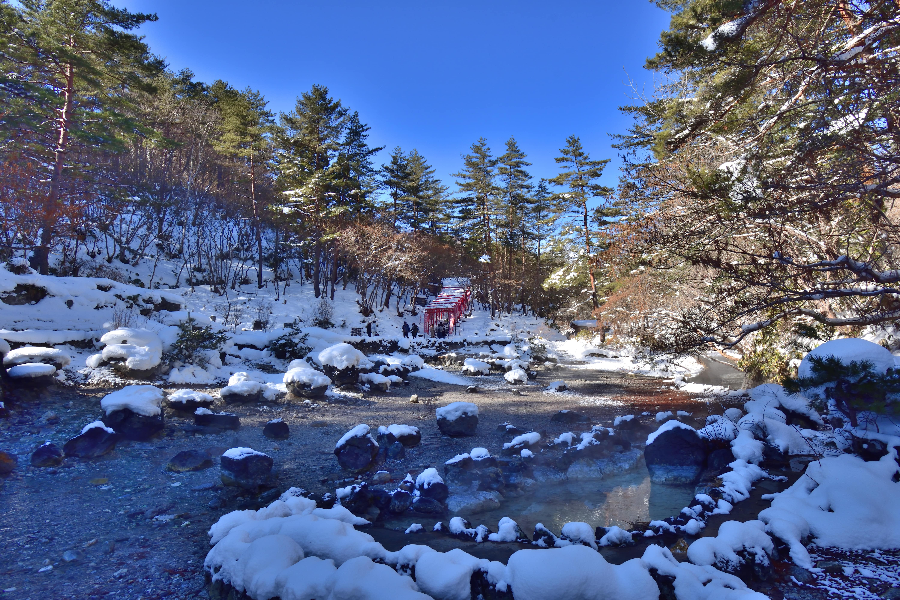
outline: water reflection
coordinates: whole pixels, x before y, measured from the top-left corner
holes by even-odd
[[[651,483],[650,478],[644,469],[633,472],[610,476],[600,480],[577,480],[541,483],[533,486],[529,492],[519,497],[507,497],[499,507],[475,513],[462,511],[458,515],[467,519],[474,526],[482,523],[495,530],[501,518],[507,516],[515,520],[529,536],[539,522],[558,534],[565,522],[582,521],[596,527],[616,525],[625,528],[636,522],[644,522],[676,515],[693,499],[693,486],[669,486]],[[398,527],[399,523],[386,523],[390,527]],[[427,520],[418,519],[425,525]]]

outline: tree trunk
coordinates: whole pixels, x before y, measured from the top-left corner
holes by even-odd
[[[321,244],[317,234],[317,239],[315,243],[313,262],[314,260],[313,269],[313,278],[314,294],[315,298],[319,298],[321,294],[320,282],[321,268]]]
[[[586,256],[588,263],[588,269],[591,285],[591,293],[592,305],[595,310],[599,305],[597,299],[595,278],[591,256],[591,250],[588,223],[588,211],[586,201],[585,199],[582,202]]]
[[[57,123],[57,144],[54,150],[54,161],[49,193],[43,207],[41,218],[41,229],[40,246],[33,249],[33,266],[39,270],[40,274],[45,275],[49,274],[49,255],[53,237],[53,230],[57,222],[58,218],[62,181],[64,174],[65,159],[69,138],[69,128],[74,97],[74,66],[70,63],[66,63],[63,67],[63,74],[65,82],[63,93],[64,102]],[[74,39],[70,37],[69,47],[74,50]]]
[[[263,248],[261,232],[261,223],[255,189],[255,175],[254,154],[251,147],[250,156],[250,182],[251,200],[254,222],[257,250],[257,281],[258,289],[263,288]]]

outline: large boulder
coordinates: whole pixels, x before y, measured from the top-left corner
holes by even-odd
[[[220,395],[223,401],[227,403],[261,403],[264,397],[264,386],[261,382],[253,380],[246,372],[237,372],[229,378],[228,385],[220,390]]]
[[[196,426],[207,428],[214,430],[236,430],[240,428],[240,420],[237,414],[224,412],[220,413],[216,413],[204,408],[197,408],[194,414],[194,422]]]
[[[435,468],[428,468],[418,475],[415,483],[418,494],[421,498],[429,498],[437,501],[443,503],[449,495],[449,491],[448,487],[440,476]]]
[[[208,453],[204,451],[195,449],[181,451],[171,459],[167,465],[167,470],[175,472],[184,472],[204,470],[213,466],[212,460]]]
[[[281,419],[275,419],[267,422],[263,429],[263,435],[268,438],[275,440],[284,440],[289,438],[290,434],[290,430],[288,424]]]
[[[290,393],[296,396],[311,399],[316,399],[323,398],[328,390],[328,386],[332,384],[332,380],[322,373],[312,368],[309,364],[302,360],[296,360],[292,362],[288,371],[283,378],[283,382]]]
[[[18,461],[17,455],[2,451],[0,451],[0,476],[5,476],[10,474],[16,468]]]
[[[121,390],[109,394],[101,400],[101,408],[107,413],[102,419],[104,424],[116,431],[122,438],[132,440],[147,440],[162,431],[164,427],[164,420],[161,408],[161,404],[164,397],[163,391],[151,385],[138,385],[136,386],[127,386]]]
[[[174,391],[167,397],[167,404],[168,408],[180,413],[192,414],[199,408],[210,409],[214,403],[214,398],[210,395],[196,390],[186,389]]]
[[[119,437],[114,430],[108,427],[102,421],[96,421],[85,426],[80,434],[70,439],[63,445],[64,456],[88,459],[98,457],[108,453],[114,448]]]
[[[442,434],[453,437],[475,436],[478,422],[478,408],[475,404],[467,402],[454,402],[446,406],[436,409],[437,424]]]
[[[389,433],[406,448],[418,446],[421,441],[421,433],[418,427],[408,425],[398,424],[393,424],[387,427],[379,427],[378,432],[379,435]]]
[[[272,471],[274,463],[273,459],[265,454],[246,447],[238,447],[226,451],[221,457],[221,478],[224,485],[242,488],[255,491],[262,487],[270,487],[274,479]]]
[[[347,343],[340,343],[323,350],[318,354],[319,361],[322,365],[326,375],[338,386],[354,386],[359,382],[360,368],[369,368],[371,364],[362,352]]]
[[[334,452],[340,465],[344,469],[355,472],[362,472],[367,470],[373,465],[379,450],[379,446],[369,433],[369,426],[361,423],[349,431],[337,442]]]
[[[30,458],[31,465],[36,468],[54,467],[62,464],[64,456],[63,451],[50,441],[35,449]]]
[[[699,480],[707,461],[707,443],[692,427],[673,420],[667,422],[648,438],[645,453],[645,460],[652,482],[667,484],[694,484]]]

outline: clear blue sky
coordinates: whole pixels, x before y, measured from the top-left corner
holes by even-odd
[[[388,160],[388,151],[398,145],[407,151],[416,148],[435,167],[440,178],[455,191],[451,174],[461,167],[461,156],[482,135],[497,156],[503,153],[506,140],[513,134],[529,157],[534,177],[552,177],[558,172],[554,160],[568,135],[577,134],[593,159],[613,158],[604,176],[606,186],[618,181],[618,160],[607,133],[624,132],[630,121],[616,109],[631,102],[630,80],[649,93],[653,77],[642,69],[645,59],[655,53],[660,32],[668,26],[668,14],[646,0],[466,1],[304,1],[112,0],[131,11],[156,12],[160,19],[141,28],[153,52],[165,58],[172,69],[190,68],[202,82],[222,78],[238,88],[250,87],[261,91],[275,111],[290,111],[298,94],[320,83],[371,126],[371,144],[388,147],[378,158],[379,165]]]

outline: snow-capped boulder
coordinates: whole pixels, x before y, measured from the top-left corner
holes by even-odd
[[[388,377],[378,373],[361,373],[359,376],[359,382],[365,385],[368,385],[370,390],[385,393],[389,390],[392,380]]]
[[[71,360],[69,356],[61,350],[55,348],[49,347],[25,346],[14,350],[8,350],[3,357],[3,364],[8,368],[18,365],[31,364],[37,363],[54,366],[57,371],[70,364]]]
[[[244,403],[258,403],[263,400],[264,392],[264,387],[263,383],[255,380],[245,372],[236,372],[229,378],[228,385],[220,390],[220,395],[224,402],[229,403],[239,402]]]
[[[164,398],[164,392],[155,386],[147,385],[128,386],[105,396],[101,401],[101,407],[106,413],[102,419],[105,424],[117,432],[122,438],[132,440],[146,440],[162,431],[164,427],[164,420],[161,408],[161,404]]]
[[[226,451],[221,457],[221,479],[224,485],[253,490],[257,490],[261,487],[269,487],[274,479],[272,471],[274,462],[272,458],[265,454],[246,447],[237,447]]]
[[[340,343],[322,350],[318,355],[318,360],[322,365],[326,375],[338,386],[355,386],[359,380],[360,369],[371,366],[370,362],[363,353],[347,343]]]
[[[525,449],[532,450],[539,442],[541,438],[540,434],[536,432],[529,432],[515,437],[509,442],[504,444],[502,450],[504,455],[509,456],[520,455],[522,450]]]
[[[442,434],[454,437],[475,436],[478,422],[478,408],[474,403],[464,402],[454,402],[446,406],[438,408],[436,412],[437,424]]]
[[[224,412],[216,413],[205,408],[200,407],[195,410],[194,415],[194,424],[199,427],[208,428],[215,431],[220,430],[238,430],[240,427],[240,420],[237,414]]]
[[[648,470],[654,483],[675,484],[692,484],[698,481],[706,465],[707,449],[704,439],[691,427],[675,420],[667,422],[648,437],[644,455]]]
[[[263,429],[263,435],[269,439],[278,440],[284,440],[289,438],[290,434],[290,430],[288,424],[281,419],[275,419],[267,422]]]
[[[328,386],[332,384],[332,380],[322,373],[312,368],[306,361],[300,360],[296,360],[292,362],[288,371],[283,378],[283,382],[290,393],[296,396],[311,399],[323,398],[327,392]]]
[[[551,392],[560,392],[568,390],[568,386],[563,380],[557,380],[552,382],[546,387],[546,391]]]
[[[30,462],[33,467],[37,468],[54,467],[62,464],[64,456],[63,451],[51,442],[47,442],[35,449],[30,458]]]
[[[10,367],[7,371],[7,376],[19,386],[23,386],[35,388],[42,388],[51,385],[54,381],[54,377],[57,373],[57,369],[54,365],[41,363],[25,363]]]
[[[466,358],[463,364],[462,371],[466,373],[480,375],[487,375],[490,371],[490,366],[488,363],[472,358]]]
[[[421,433],[418,427],[402,424],[393,424],[385,428],[379,426],[379,435],[383,429],[392,434],[404,447],[414,447],[419,445],[421,441]]]
[[[336,445],[334,452],[340,465],[344,469],[355,472],[362,472],[368,470],[372,465],[379,450],[379,445],[371,435],[369,425],[359,424],[343,435]]]
[[[167,407],[172,410],[179,412],[192,414],[199,408],[210,409],[214,403],[214,398],[210,395],[196,390],[186,389],[182,389],[171,393],[167,398]]]
[[[483,491],[502,491],[504,487],[504,472],[499,468],[497,459],[491,456],[486,448],[474,448],[468,453],[460,454],[445,462],[444,467],[444,477],[454,494],[464,494],[468,492]]]
[[[524,369],[516,367],[512,369],[504,374],[504,378],[508,383],[516,385],[523,384],[528,381],[528,375]]]
[[[96,354],[88,358],[87,363],[89,367],[96,368],[105,364],[110,364],[114,370],[126,377],[133,378],[149,378],[157,375],[157,368],[160,364],[163,350],[162,341],[156,333],[146,329],[120,328],[111,331],[103,335],[99,341],[106,345],[100,354]]]
[[[585,415],[576,411],[565,409],[559,411],[551,417],[551,421],[553,422],[569,424],[587,423],[590,419]]]
[[[444,502],[447,498],[449,494],[449,489],[440,476],[435,468],[427,468],[418,475],[416,479],[416,490],[420,496],[427,498],[431,498],[439,502]]]
[[[63,451],[66,456],[88,459],[98,457],[108,453],[114,448],[119,437],[114,430],[110,428],[100,421],[95,421],[85,426],[80,434],[70,439],[64,444]]]

